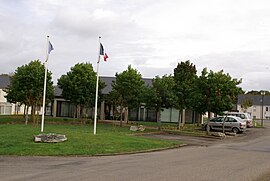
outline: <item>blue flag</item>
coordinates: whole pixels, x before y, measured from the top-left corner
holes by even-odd
[[[102,44],[100,42],[100,55],[104,55],[104,49]]]
[[[51,51],[54,50],[54,49],[50,41],[49,42],[48,49],[48,53],[49,55]]]

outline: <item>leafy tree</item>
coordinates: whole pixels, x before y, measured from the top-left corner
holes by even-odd
[[[178,63],[177,67],[174,70],[174,74],[175,86],[174,90],[178,100],[176,106],[179,110],[179,116],[178,129],[181,126],[184,126],[185,120],[183,117],[182,121],[182,125],[181,124],[181,120],[183,109],[190,108],[191,108],[192,102],[193,96],[192,98],[193,85],[195,80],[197,76],[196,74],[197,72],[195,65],[193,65],[189,60],[185,62]]]
[[[173,89],[175,85],[174,79],[170,74],[169,76],[165,75],[162,77],[157,76],[153,79],[151,87],[147,87],[144,96],[144,102],[146,103],[146,107],[149,108],[155,108],[155,109],[157,113],[157,121],[159,129],[160,129],[160,114],[163,109],[161,108],[169,108],[174,106],[176,101],[176,97],[173,91]]]
[[[260,95],[260,92],[255,90],[252,90],[245,93],[247,95]]]
[[[202,72],[200,77],[197,77],[194,82],[193,87],[192,98],[193,96],[192,103],[192,107],[197,113],[204,114],[209,109],[211,109],[210,104],[209,98],[210,94],[210,86],[212,85],[209,85],[207,75],[208,73],[206,67]]]
[[[245,112],[246,112],[248,108],[252,106],[252,104],[253,104],[251,99],[247,99],[243,100],[243,102],[241,103],[241,107],[244,111]]]
[[[71,67],[71,69],[66,75],[62,75],[58,80],[58,84],[59,86],[62,90],[62,95],[66,100],[70,100],[70,102],[76,106],[77,111],[75,111],[75,113],[77,112],[77,117],[81,117],[80,116],[81,109],[92,107],[93,107],[95,102],[96,82],[96,74],[93,69],[92,64],[88,63],[78,63],[73,67]],[[105,86],[104,82],[99,81],[99,96],[101,95],[101,91]]]
[[[260,91],[252,90],[253,91],[249,91],[245,94],[248,95],[261,95],[261,94],[263,91],[265,95],[270,95],[270,92],[269,91],[261,90]]]
[[[11,77],[11,81],[9,86],[6,91],[7,92],[7,96],[6,97],[8,101],[14,103],[19,102],[20,104],[24,104],[27,106],[31,106],[31,119],[35,124],[36,118],[35,119],[36,108],[42,106],[43,94],[44,82],[45,68],[43,64],[38,60],[34,60],[29,63],[29,64],[19,67],[15,70],[15,74]],[[46,100],[47,104],[53,97],[53,89],[52,74],[49,70],[47,76]]]
[[[199,112],[208,112],[208,117],[210,120],[210,113],[212,112],[216,114],[221,114],[225,111],[231,110],[236,102],[239,94],[243,93],[242,89],[238,86],[241,82],[241,80],[234,79],[233,80],[229,74],[224,74],[223,71],[216,72],[216,73],[212,71],[208,72],[206,68],[202,70],[202,74],[195,82],[195,92],[196,92],[195,96],[197,100],[196,104],[193,103],[193,107]],[[207,125],[207,131],[209,134],[209,128]]]
[[[112,88],[113,94],[116,94],[117,96],[115,100],[119,103],[120,111],[121,115],[124,108],[134,108],[138,107],[141,102],[141,99],[142,91],[144,88],[144,82],[141,75],[137,70],[132,68],[130,64],[127,70],[126,70],[121,73],[116,73],[115,77],[116,77],[115,81],[112,82]],[[122,118],[120,121],[120,126],[122,126]]]
[[[120,120],[122,120],[122,116],[123,108],[122,108],[123,106],[121,105],[124,105],[124,101],[122,97],[116,90],[112,90],[109,94],[108,97],[108,101],[113,107],[117,108],[117,107],[121,109],[120,111],[119,109],[119,115],[118,112],[113,113],[113,119],[116,119],[120,117]]]

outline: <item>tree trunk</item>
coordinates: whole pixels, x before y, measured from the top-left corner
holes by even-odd
[[[182,112],[182,122],[181,127],[183,128],[185,124],[185,109],[183,109]]]
[[[31,107],[31,120],[35,126],[35,107],[33,104]]]
[[[123,125],[122,120],[122,114],[123,108],[121,106],[120,111],[120,127],[124,126]]]
[[[223,121],[222,126],[222,132],[225,133],[225,122],[227,118],[227,113]]]
[[[128,125],[128,107],[124,109],[126,110],[123,112],[125,112],[124,116],[125,114],[125,121]]]
[[[76,117],[77,105],[75,106],[74,107],[73,120],[74,121]]]
[[[209,110],[208,113],[208,119],[207,128],[206,126],[207,135],[210,135],[210,131],[209,122],[211,118],[211,114],[210,116],[211,112]]]
[[[211,118],[211,113],[212,112],[208,111],[208,120],[212,119]]]
[[[77,108],[77,118],[81,118],[80,109],[80,105],[78,105]]]
[[[25,104],[24,109],[24,117],[26,114],[26,108],[27,106]]]
[[[180,108],[179,112],[178,121],[178,125],[177,129],[180,130],[181,126],[182,116],[181,112],[182,114],[182,110]]]
[[[158,110],[157,113],[157,120],[158,130],[161,130],[161,125],[160,122],[161,124],[160,115],[160,110]]]
[[[28,114],[29,106],[26,106],[26,104],[24,109],[25,119],[25,125],[29,124],[28,123]]]
[[[197,116],[195,117],[199,117],[197,119],[197,126],[200,126],[202,123],[202,115],[198,113],[197,112]]]

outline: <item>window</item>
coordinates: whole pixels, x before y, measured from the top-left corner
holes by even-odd
[[[226,121],[227,122],[236,122],[238,121],[233,118],[229,117],[228,117]]]
[[[216,122],[223,122],[223,119],[225,118],[221,117],[222,118],[218,117],[220,118],[216,119]]]
[[[240,114],[238,117],[242,118],[240,119],[245,119],[245,115],[244,114]]]
[[[269,111],[269,107],[266,107],[266,111]]]

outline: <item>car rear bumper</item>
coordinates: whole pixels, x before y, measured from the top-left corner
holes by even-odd
[[[245,128],[240,128],[240,130],[239,128],[240,132],[244,132],[248,130]]]

